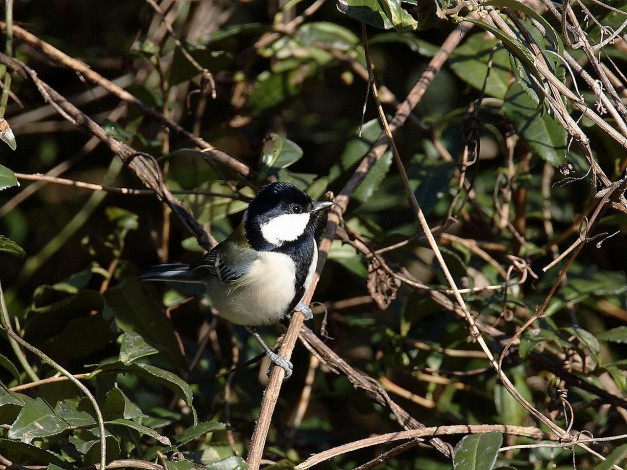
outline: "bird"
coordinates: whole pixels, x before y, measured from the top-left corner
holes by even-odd
[[[140,280],[157,281],[166,281],[204,284],[207,295],[222,317],[235,324],[242,325],[256,338],[272,362],[285,370],[286,379],[291,375],[293,367],[290,361],[272,351],[256,331],[257,327],[276,323],[297,310],[303,312],[306,321],[313,317],[311,309],[301,301],[315,274],[318,256],[316,230],[320,215],[334,203],[327,201],[316,201],[293,184],[285,182],[274,182],[263,186],[249,204],[238,227],[225,239],[192,264],[163,264],[154,266],[138,276]]]

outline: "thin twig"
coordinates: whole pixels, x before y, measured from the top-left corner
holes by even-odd
[[[30,351],[47,364],[63,375],[81,390],[88,399],[92,405],[95,413],[99,431],[100,453],[100,468],[105,469],[106,465],[106,437],[103,417],[97,401],[88,388],[68,371],[53,360],[47,355],[24,340],[13,330],[10,322],[10,318],[1,284],[0,285],[0,319],[1,327],[7,334],[11,338],[18,343],[24,348]]]
[[[503,425],[452,425],[450,426],[437,426],[416,430],[400,431],[366,438],[333,448],[319,453],[311,457],[295,467],[296,470],[304,470],[312,467],[326,460],[336,457],[345,453],[368,447],[394,442],[400,440],[421,438],[433,436],[442,436],[458,434],[472,434],[485,433],[494,431],[506,434],[520,436],[538,440],[558,440],[557,436],[553,435],[548,435],[538,428],[530,427]]]

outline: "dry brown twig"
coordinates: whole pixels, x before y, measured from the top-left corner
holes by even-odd
[[[400,440],[422,438],[429,436],[441,436],[457,434],[469,434],[484,433],[495,431],[506,434],[528,437],[537,440],[558,440],[557,436],[546,434],[536,427],[531,427],[500,425],[453,425],[449,426],[442,426],[432,427],[416,430],[402,431],[374,436],[336,447],[319,453],[311,457],[295,467],[298,470],[304,470],[312,467],[317,464],[340,455],[366,447],[393,442]]]
[[[158,165],[153,157],[147,154],[138,152],[129,146],[118,141],[109,135],[103,128],[82,112],[51,87],[40,79],[34,71],[19,61],[0,53],[0,62],[19,75],[33,82],[42,95],[44,99],[54,106],[65,117],[79,127],[85,129],[91,134],[97,137],[127,164],[136,174],[145,185],[153,190],[162,201],[166,203],[196,237],[201,245],[208,248],[210,244],[206,233],[191,214],[182,204],[179,200],[173,197],[165,185]]]
[[[251,175],[251,169],[245,164],[208,143],[201,138],[194,135],[178,124],[165,117],[159,110],[147,105],[127,91],[102,76],[83,63],[71,57],[30,33],[24,29],[14,25],[14,36],[24,41],[56,62],[75,71],[88,80],[102,87],[110,93],[125,102],[138,108],[147,116],[153,119],[174,132],[184,136],[209,156],[231,168],[238,173],[244,176]],[[0,29],[4,30],[5,22],[0,22]]]
[[[341,215],[346,210],[350,197],[365,177],[376,161],[383,155],[389,144],[387,136],[382,134],[368,154],[357,167],[356,171],[334,200],[335,204],[329,212],[328,220],[320,246],[317,274],[303,300],[306,304],[310,302],[318,281],[321,270],[325,263],[337,228],[341,222]],[[395,130],[404,124],[413,109],[419,102],[431,81],[453,50],[473,25],[461,23],[448,37],[425,71],[407,97],[399,106],[390,126]],[[272,416],[284,374],[284,370],[274,367],[262,403],[259,419],[252,438],[247,461],[251,470],[255,470],[259,467]],[[307,329],[303,329],[303,315],[297,312],[293,316],[280,350],[279,354],[290,359],[298,333],[302,329],[301,335],[318,354],[324,345]],[[448,447],[442,443],[436,445],[445,455],[449,455]],[[375,381],[375,390],[385,393]],[[406,425],[405,421],[400,423]]]
[[[475,320],[468,310],[441,254],[422,211],[417,201],[406,173],[401,159],[393,139],[393,135],[377,95],[377,90],[370,62],[365,28],[362,24],[362,34],[366,55],[366,59],[371,79],[373,96],[377,104],[380,119],[390,143],[393,153],[396,166],[400,173],[403,183],[427,240],[435,255],[454,294],[456,300],[461,309],[474,337],[481,347],[508,392],[517,401],[529,412],[560,437],[562,441],[567,443],[574,441],[570,425],[565,431],[538,410],[527,400],[521,395],[502,369],[502,362],[511,344],[518,339],[525,327],[521,328],[508,344],[497,362],[478,329]],[[540,316],[569,266],[568,264],[562,271],[545,302],[539,310]],[[503,23],[501,18],[490,10],[490,18],[504,30],[511,33],[509,26]],[[614,184],[608,185],[602,197],[607,200],[618,187],[622,187],[622,180],[620,185]],[[551,86],[552,91],[560,102],[559,111],[570,117],[565,109],[556,86]],[[585,444],[577,444],[589,453],[603,460],[604,458]],[[604,207],[603,199],[599,204],[599,208]],[[579,250],[571,257],[572,261]],[[536,49],[536,56],[541,55]],[[532,322],[526,322],[527,327]],[[516,18],[513,23],[518,23]],[[595,217],[599,212],[595,212]]]

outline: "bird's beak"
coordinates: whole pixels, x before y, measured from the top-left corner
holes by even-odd
[[[335,203],[328,201],[316,201],[314,205],[312,212],[317,212],[326,209]]]

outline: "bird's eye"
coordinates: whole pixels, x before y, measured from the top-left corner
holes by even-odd
[[[303,212],[303,208],[300,205],[294,204],[291,207],[291,209],[292,213],[297,214],[299,214]]]

